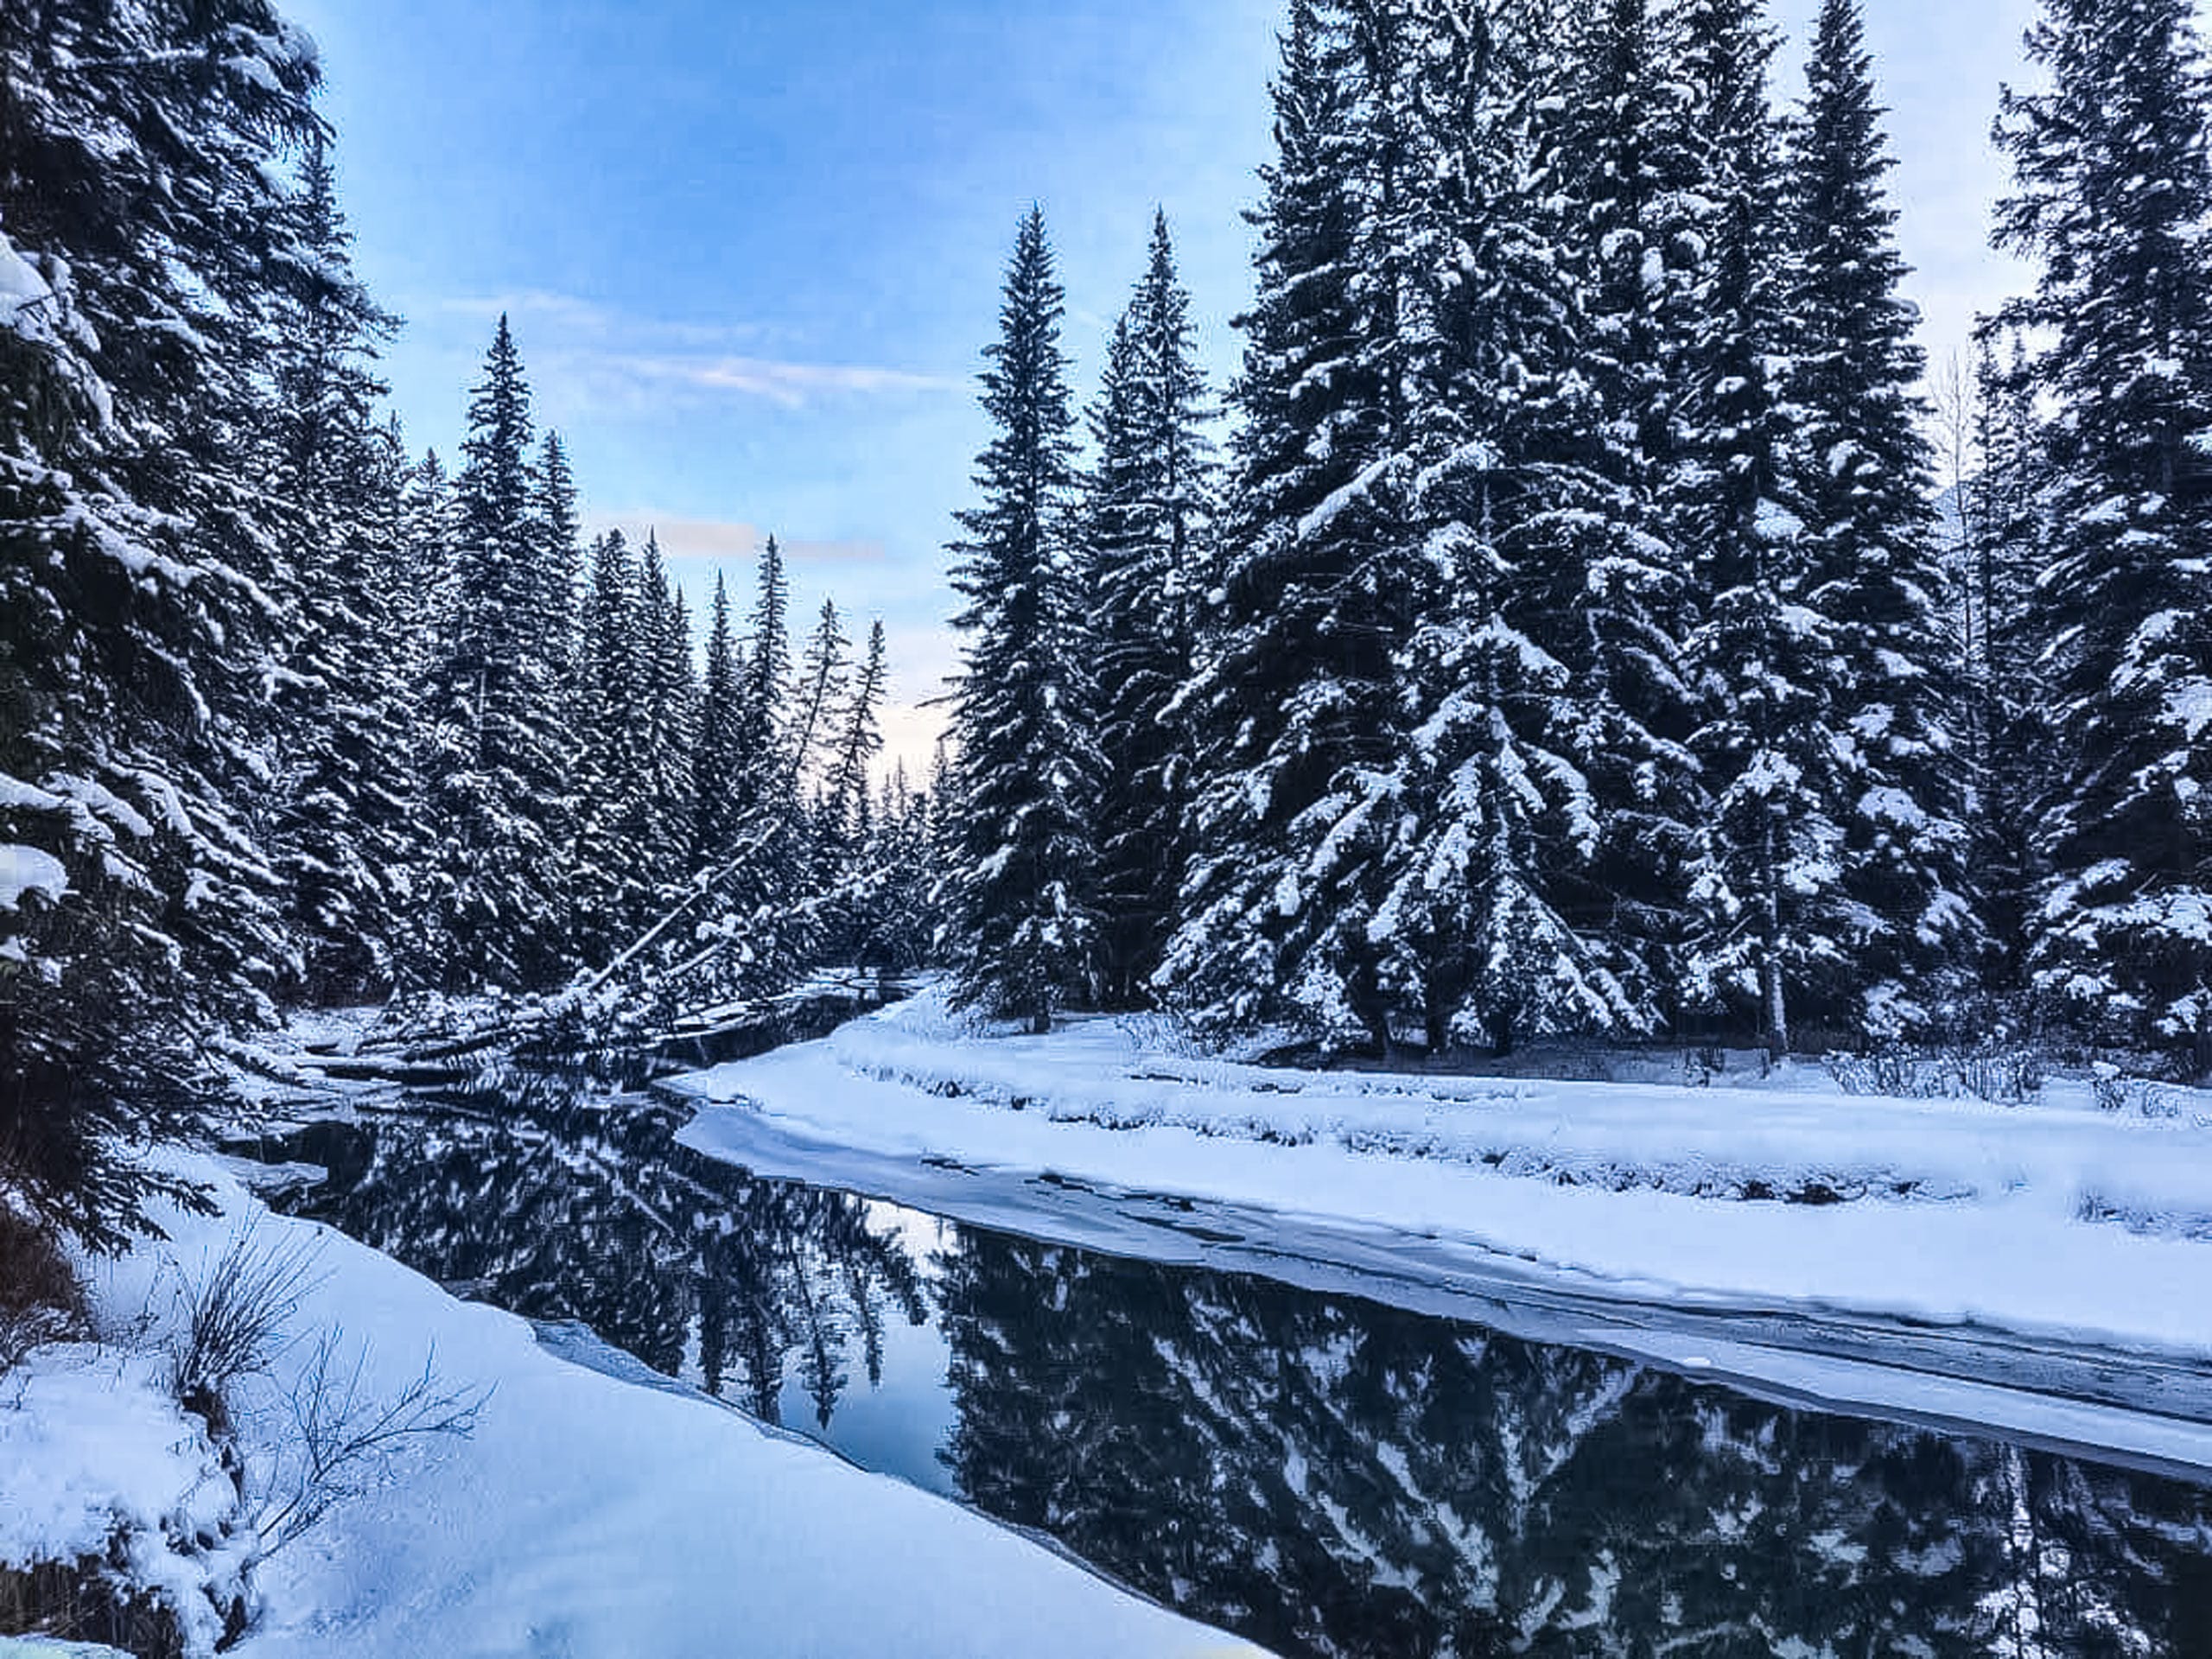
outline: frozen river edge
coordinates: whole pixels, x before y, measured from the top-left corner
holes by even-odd
[[[1370,1098],[1345,1074],[1284,1074],[1255,1099],[1251,1068],[1163,1062],[1103,1024],[1046,1039],[947,1039],[924,1030],[911,1011],[859,1021],[823,1041],[690,1075],[663,1087],[696,1112],[679,1139],[757,1174],[849,1189],[969,1224],[1156,1262],[1262,1274],[1522,1336],[1613,1353],[1788,1403],[1950,1429],[2212,1483],[2212,1355],[2199,1322],[2212,1301],[2212,1245],[2180,1230],[2083,1219],[2078,1194],[2064,1186],[2069,1155],[2085,1180],[2185,1202],[2209,1148],[2196,1123],[2137,1125],[2098,1115],[1812,1094],[1395,1078]],[[1602,1151],[1607,1113],[1626,1107],[1649,1127],[1608,1153],[1614,1168],[1734,1128],[1777,1181],[1838,1173],[1821,1117],[1848,1119],[1862,1160],[1959,1195],[1942,1201],[1819,1206],[1627,1191],[1505,1174],[1457,1154],[1451,1119],[1478,1119],[1480,1137],[1552,1139],[1551,1113],[1580,1119],[1581,1152]],[[1410,1096],[1442,1156],[1347,1149],[1376,1145],[1379,1119],[1404,1120]],[[1081,1096],[1094,1089],[1135,1105],[1100,1115]]]

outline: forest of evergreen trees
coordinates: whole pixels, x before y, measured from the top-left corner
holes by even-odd
[[[1063,1004],[1164,1002],[1209,1032],[1279,1029],[1330,1051],[1485,1047],[1579,1035],[1762,1041],[1773,1052],[1883,1041],[2062,1036],[2212,1063],[2212,197],[2205,67],[2186,0],[2049,0],[2026,44],[2041,91],[2005,91],[1995,135],[2016,175],[1994,238],[2041,267],[2035,291],[1984,320],[1946,491],[1885,179],[1891,165],[1858,0],[1826,0],[1796,97],[1783,99],[1761,0],[1290,0],[1256,232],[1256,283],[1224,454],[1209,443],[1212,412],[1164,226],[1113,345],[1080,452],[1052,256],[1040,213],[1020,226],[984,385],[995,432],[957,553],[969,640],[946,813],[950,957],[968,1002],[1044,1029]]]
[[[879,766],[883,632],[856,652],[831,607],[798,647],[772,543],[746,606],[717,583],[702,653],[654,543],[583,536],[563,444],[536,432],[520,352],[501,321],[453,469],[413,456],[380,408],[375,353],[396,326],[353,274],[310,45],[264,0],[33,0],[0,11],[0,1188],[106,1243],[160,1180],[117,1148],[188,1123],[239,1033],[289,1004],[613,989],[635,1021],[755,995],[817,962],[947,963],[967,1003],[1043,1027],[1067,1004],[1172,1008],[1209,1033],[1278,1027],[1331,1050],[1507,1046],[1547,1035],[1751,1039],[1786,1049],[2050,1028],[2212,1064],[2212,327],[2206,75],[2187,0],[2050,0],[2028,45],[2040,91],[2005,92],[1996,132],[2017,176],[1995,236],[2041,268],[2036,290],[1986,321],[1954,487],[1941,493],[1858,0],[1827,0],[1799,94],[1783,99],[1760,0],[1289,0],[1240,376],[1215,401],[1163,219],[1085,420],[1076,410],[1043,215],[1021,224],[983,383],[994,431],[953,556],[967,642],[947,768],[922,791]]]
[[[409,455],[375,375],[376,350],[396,327],[353,274],[310,46],[262,0],[48,0],[0,9],[0,1195],[107,1243],[159,1182],[118,1147],[182,1127],[220,1077],[230,1039],[287,1005],[547,992],[620,964],[631,1020],[753,995],[820,958],[906,967],[926,947],[927,802],[876,764],[887,668],[880,625],[857,656],[832,605],[795,658],[781,556],[769,543],[746,619],[717,582],[701,671],[688,611],[650,537],[640,549],[613,531],[583,549],[575,488],[560,438],[535,433],[522,359],[503,318],[471,397],[458,467]]]

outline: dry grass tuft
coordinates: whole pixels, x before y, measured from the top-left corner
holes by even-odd
[[[56,1240],[35,1224],[0,1204],[0,1379],[5,1379],[38,1347],[85,1335],[90,1327],[85,1292],[73,1267]]]

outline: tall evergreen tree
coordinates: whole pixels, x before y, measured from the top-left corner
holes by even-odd
[[[1692,0],[1682,17],[1682,67],[1692,97],[1701,172],[1699,226],[1705,259],[1697,295],[1704,331],[1678,371],[1679,454],[1662,487],[1677,543],[1693,549],[1703,613],[1688,645],[1705,715],[1693,742],[1713,804],[1694,868],[1692,896],[1699,913],[1687,969],[1692,1000],[1756,1027],[1775,1055],[1791,1046],[1791,1014],[1817,1009],[1837,1018],[1847,1001],[1854,913],[1842,887],[1844,772],[1825,668],[1837,652],[1828,620],[1804,603],[1804,525],[1787,471],[1789,350],[1798,338],[1787,315],[1778,227],[1779,177],[1765,77],[1774,43],[1754,0]]]
[[[573,671],[580,642],[576,626],[581,573],[582,528],[577,491],[564,445],[557,431],[544,434],[532,479],[532,520],[538,539],[538,556],[533,566],[541,610],[539,652],[565,681]]]
[[[1189,296],[1178,277],[1166,216],[1156,213],[1147,269],[1117,326],[1090,431],[1098,454],[1083,503],[1100,691],[1097,737],[1106,771],[1096,816],[1103,977],[1108,1000],[1122,1005],[1141,1003],[1170,927],[1184,855],[1189,784],[1188,742],[1174,703],[1194,664],[1197,613],[1210,560],[1211,445],[1205,427],[1212,412],[1197,358]]]
[[[823,947],[832,961],[861,961],[868,940],[878,935],[867,908],[884,901],[883,881],[872,880],[871,859],[888,850],[878,838],[869,772],[883,744],[879,712],[887,684],[886,637],[880,619],[871,627],[868,650],[838,715],[836,736],[813,826],[814,884],[827,906]]]
[[[283,567],[301,603],[280,715],[277,786],[268,824],[273,850],[286,880],[288,915],[302,952],[302,978],[286,990],[315,1002],[360,998],[393,983],[397,950],[394,927],[404,906],[419,823],[407,728],[411,694],[407,652],[393,649],[407,624],[401,592],[403,457],[395,433],[376,424],[374,405],[385,389],[372,372],[375,348],[396,327],[355,279],[327,145],[309,146],[297,203],[301,264],[282,270],[267,483]]]
[[[644,924],[652,884],[633,845],[638,827],[646,816],[648,694],[641,652],[640,598],[636,560],[619,528],[601,535],[592,548],[590,580],[585,594],[579,665],[582,711],[577,727],[576,826],[572,864],[577,949],[587,960],[601,957],[621,947]]]
[[[1378,849],[1395,812],[1387,798],[1403,724],[1395,681],[1421,581],[1387,490],[1401,387],[1390,360],[1403,262],[1373,267],[1368,255],[1389,250],[1372,235],[1413,181],[1371,122],[1404,60],[1402,39],[1387,15],[1294,0],[1274,94],[1277,157],[1263,172],[1255,308],[1240,321],[1248,335],[1221,543],[1224,549],[1199,670],[1185,697],[1196,734],[1192,856],[1179,899],[1179,924],[1155,979],[1170,1000],[1205,1028],[1288,1021],[1333,1046],[1388,1045],[1389,1031],[1381,952],[1369,929],[1381,899]]]
[[[269,980],[290,953],[276,907],[276,878],[238,806],[268,791],[266,687],[283,678],[280,554],[246,448],[257,436],[270,269],[306,264],[282,157],[320,131],[309,99],[319,74],[311,45],[261,0],[215,0],[188,7],[126,0],[54,0],[0,10],[0,1185],[22,1203],[108,1245],[143,1221],[146,1195],[176,1182],[123,1154],[128,1141],[177,1125],[196,1096],[207,1050],[225,1029],[266,1014]]]
[[[1789,238],[1784,313],[1797,323],[1788,394],[1794,415],[1790,490],[1804,520],[1802,605],[1823,620],[1829,658],[1819,666],[1835,740],[1848,759],[1829,810],[1841,828],[1840,893],[1850,1001],[1837,1010],[1845,1023],[1882,1035],[1928,1024],[1933,999],[1955,988],[1972,951],[1958,766],[1945,715],[1955,689],[1946,673],[1941,607],[1945,580],[1934,549],[1931,460],[1916,390],[1926,364],[1912,337],[1917,314],[1897,296],[1904,272],[1882,181],[1891,165],[1880,127],[1859,0],[1825,0],[1808,67],[1808,93],[1792,130],[1783,206]]]
[[[691,861],[694,869],[704,869],[726,855],[736,835],[735,814],[743,759],[739,747],[741,670],[725,577],[717,570],[709,620],[693,773],[694,815]]]
[[[825,598],[815,627],[804,647],[790,692],[791,723],[786,737],[788,769],[793,794],[803,800],[810,788],[820,783],[825,766],[832,760],[836,712],[844,696],[849,646],[834,600]]]
[[[749,822],[790,810],[789,771],[783,762],[783,697],[791,667],[788,625],[789,587],[778,541],[771,535],[764,544],[758,564],[756,599],[749,618],[749,650],[741,690],[735,744],[744,766],[739,792],[739,817]]]
[[[886,633],[880,620],[872,623],[867,652],[846,696],[824,790],[824,842],[836,854],[835,864],[842,869],[866,842],[871,810],[869,769],[883,746],[879,714],[887,686]]]
[[[563,442],[556,432],[544,434],[531,480],[531,521],[537,545],[532,567],[536,589],[530,645],[533,678],[543,700],[544,725],[541,741],[558,758],[558,768],[540,804],[541,825],[547,844],[556,851],[574,845],[582,809],[575,766],[581,753],[581,664],[582,524],[577,491]],[[567,859],[555,856],[547,873],[548,971],[578,959],[566,934],[577,916],[581,899],[574,884],[575,873]]]
[[[1587,448],[1594,416],[1574,372],[1575,306],[1549,205],[1548,119],[1558,73],[1537,38],[1497,29],[1486,9],[1435,0],[1413,9],[1412,65],[1404,91],[1410,177],[1431,182],[1408,193],[1389,233],[1408,248],[1416,279],[1398,308],[1397,331],[1407,363],[1400,461],[1402,510],[1431,576],[1401,670],[1414,719],[1402,766],[1402,807],[1384,863],[1389,893],[1370,932],[1386,949],[1385,982],[1436,1051],[1454,1041],[1504,1046],[1526,1036],[1638,1027],[1649,1020],[1593,937],[1585,938],[1559,907],[1567,875],[1595,862],[1599,842],[1589,740],[1627,735],[1575,695],[1567,665],[1539,641],[1546,632],[1578,649],[1589,633],[1578,596],[1546,591],[1548,578],[1586,594],[1593,537],[1600,537]]]
[[[1005,284],[999,340],[986,349],[982,404],[996,432],[976,461],[981,504],[963,512],[953,582],[966,603],[955,623],[967,636],[951,723],[959,747],[950,830],[956,859],[947,880],[955,994],[963,1003],[1047,1031],[1056,1008],[1090,990],[1096,930],[1090,886],[1094,850],[1086,815],[1103,765],[1093,742],[1070,522],[1074,489],[1073,423],[1058,330],[1064,307],[1040,209],[1033,209],[1020,225]]]
[[[2045,670],[2035,637],[2034,586],[2045,563],[2048,461],[2036,412],[2035,371],[2017,334],[2002,364],[1996,356],[1999,329],[1986,332],[1977,354],[1972,433],[1978,466],[1961,492],[1961,515],[1968,536],[1967,579],[1980,623],[1967,669],[1971,740],[1970,860],[1983,938],[1983,984],[2000,996],[2014,997],[2026,990],[2028,921],[2040,882],[2035,812],[2056,776]]]
[[[435,658],[454,573],[448,554],[452,541],[452,480],[440,455],[429,448],[406,474],[402,496],[402,537],[397,578],[401,597],[401,637],[394,642],[409,683],[416,688],[415,704],[417,751],[424,704],[424,688]]]
[[[426,791],[442,836],[429,896],[442,938],[439,980],[448,991],[542,987],[556,980],[565,965],[556,874],[544,826],[558,817],[569,746],[551,638],[543,629],[542,538],[533,510],[529,394],[510,328],[502,316],[470,405],[465,466],[455,485],[452,588],[429,689],[435,738]]]
[[[1672,13],[1655,16],[1649,0],[1598,0],[1567,33],[1571,76],[1557,165],[1568,220],[1561,237],[1573,270],[1565,325],[1573,332],[1573,369],[1592,404],[1590,437],[1563,450],[1586,461],[1558,480],[1562,510],[1530,525],[1529,564],[1553,573],[1537,637],[1567,669],[1582,712],[1563,743],[1585,767],[1598,820],[1598,855],[1584,870],[1562,872],[1559,906],[1581,932],[1610,940],[1624,982],[1670,1024],[1679,1022],[1682,949],[1690,933],[1688,880],[1707,803],[1689,740],[1700,721],[1685,649],[1698,613],[1690,557],[1662,499],[1680,451],[1677,385],[1700,331],[1696,287],[1705,244],[1695,220],[1699,151],[1690,89],[1677,68],[1678,37]]]
[[[452,481],[438,453],[431,448],[406,470],[402,480],[397,557],[392,571],[392,637],[387,641],[392,671],[400,678],[401,754],[404,785],[416,812],[401,878],[407,900],[387,922],[396,988],[410,995],[428,990],[442,982],[445,954],[442,921],[428,898],[435,888],[439,837],[426,807],[439,744],[431,715],[433,672],[440,657],[455,575],[449,553],[454,541]]]
[[[2212,426],[2212,281],[2204,228],[2212,209],[2212,174],[2204,147],[2212,101],[2190,0],[2048,0],[2027,49],[2050,79],[2048,92],[2005,93],[1996,137],[2013,160],[2018,189],[1999,210],[1999,244],[2043,262],[2037,293],[2008,310],[2005,320],[2044,332],[2035,379],[2059,414],[2046,428],[2050,564],[2040,576],[2035,619],[2053,701],[2057,781],[2038,804],[2039,850],[2050,872],[2028,925],[2033,982],[2048,998],[2103,1033],[2171,1045],[2212,1065],[2212,473],[2202,446]]]
[[[639,570],[632,645],[643,693],[642,779],[629,855],[639,865],[656,906],[666,903],[688,876],[697,802],[692,785],[697,745],[696,684],[687,607],[670,582],[657,537],[649,532]]]
[[[810,950],[805,919],[787,908],[808,880],[802,808],[786,743],[791,724],[785,704],[792,673],[788,625],[789,587],[779,542],[772,536],[765,543],[758,563],[755,601],[748,619],[749,640],[739,681],[731,745],[734,779],[728,823],[732,841],[708,871],[717,886],[718,899],[734,927],[752,927],[751,919],[785,906],[772,940],[760,929],[760,961],[797,957]],[[767,969],[749,960],[741,964],[745,978]]]

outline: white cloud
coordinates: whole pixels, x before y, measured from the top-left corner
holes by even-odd
[[[747,521],[703,518],[646,508],[613,511],[592,510],[585,514],[586,532],[593,537],[615,528],[633,542],[642,542],[649,533],[656,537],[668,561],[698,560],[717,564],[750,563],[758,555],[770,532]],[[872,563],[888,558],[884,543],[869,538],[799,540],[779,536],[779,548],[788,564]]]
[[[585,297],[524,288],[500,294],[440,297],[428,303],[427,315],[468,325],[468,346],[499,315],[509,318],[536,388],[568,410],[664,408],[672,393],[758,398],[794,410],[831,397],[874,397],[968,391],[967,379],[888,365],[823,361],[733,350],[765,342],[772,331],[747,321],[704,323],[639,315]]]
[[[606,359],[609,365],[652,381],[762,397],[786,407],[801,407],[825,396],[892,394],[966,391],[966,382],[957,378],[882,366],[791,361],[743,356],[694,357],[671,355],[629,356],[613,353]]]

